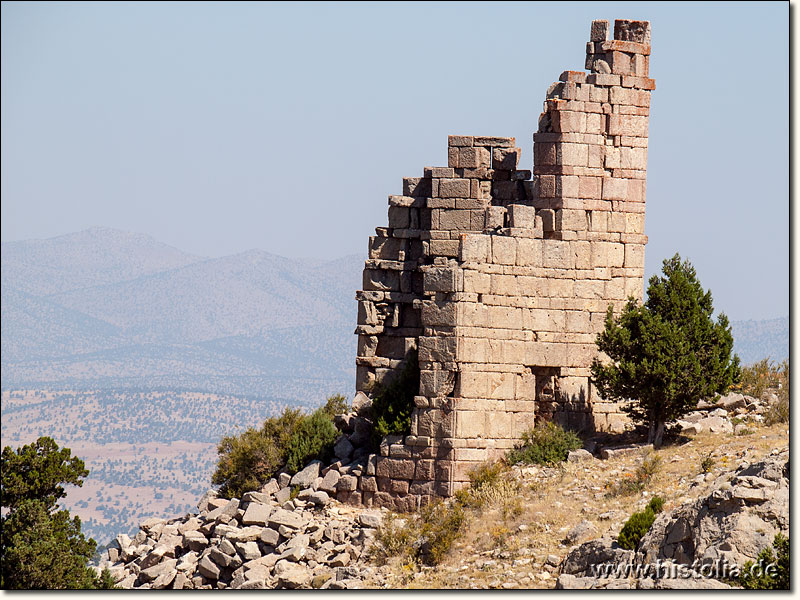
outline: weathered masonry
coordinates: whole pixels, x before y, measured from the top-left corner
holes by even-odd
[[[649,77],[650,23],[617,19],[611,40],[608,21],[593,21],[584,71],[565,71],[549,89],[533,140],[534,170],[518,169],[520,150],[509,137],[449,136],[447,167],[426,167],[423,176],[403,179],[403,194],[389,196],[388,227],[379,227],[370,241],[358,303],[357,391],[363,391],[391,374],[415,348],[421,373],[410,435],[385,438],[373,472],[363,475],[350,500],[410,510],[425,496],[449,496],[468,480],[467,473],[479,463],[499,457],[537,420],[553,420],[583,429],[615,430],[625,421],[617,406],[600,398],[590,382],[590,366],[609,303],[619,308],[630,295],[641,299],[643,291],[645,200],[650,93],[656,86]]]

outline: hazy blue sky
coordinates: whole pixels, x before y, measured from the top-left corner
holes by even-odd
[[[514,135],[523,149],[522,165],[532,163],[532,138],[547,87],[566,69],[582,69],[591,19],[635,18],[652,20],[651,74],[657,82],[651,109],[647,220],[647,274],[659,271],[662,259],[678,251],[693,262],[705,286],[713,291],[716,307],[735,319],[777,317],[789,313],[788,3],[452,3],[440,4],[2,3],[2,240],[53,237],[96,225],[139,231],[198,255],[218,256],[258,247],[285,256],[330,257],[366,252],[367,235],[386,222],[386,195],[401,192],[401,177],[421,175],[424,165],[446,165],[447,134]]]

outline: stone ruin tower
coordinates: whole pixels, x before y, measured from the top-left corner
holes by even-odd
[[[389,195],[388,227],[379,227],[369,241],[369,256],[363,272],[363,290],[357,292],[358,314],[357,391],[368,391],[375,381],[389,381],[411,351],[417,350],[421,373],[410,435],[385,437],[380,450],[349,500],[408,511],[432,496],[448,496],[467,483],[470,469],[504,454],[534,422],[552,420],[577,429],[603,431],[620,429],[625,418],[616,405],[601,398],[590,382],[590,363],[597,354],[595,342],[610,304],[619,309],[630,295],[641,300],[643,294],[645,201],[650,93],[656,85],[648,76],[651,25],[647,21],[616,20],[611,40],[608,21],[592,21],[584,71],[566,71],[548,88],[537,132],[533,134],[534,170],[518,169],[520,151],[513,137],[453,135],[448,138],[448,167],[425,167],[423,176],[404,178],[402,195]]]

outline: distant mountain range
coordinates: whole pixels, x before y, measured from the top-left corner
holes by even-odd
[[[144,235],[103,228],[95,228],[51,239],[2,243],[2,388],[139,389],[185,389],[264,397],[296,403],[319,403],[327,393],[351,393],[354,386],[356,291],[360,286],[363,257],[353,255],[330,261],[294,260],[255,250],[215,259],[190,255]]]
[[[318,404],[327,393],[352,393],[354,377],[356,303],[353,294],[361,285],[362,256],[352,255],[331,261],[295,260],[256,250],[214,259],[191,255],[144,235],[104,228],[95,228],[50,239],[2,243],[2,388],[97,389],[180,389],[262,397],[281,401]],[[736,350],[745,365],[768,356],[778,362],[788,357],[788,317],[764,321],[733,322]]]

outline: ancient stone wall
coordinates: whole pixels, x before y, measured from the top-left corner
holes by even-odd
[[[349,500],[410,510],[426,496],[449,496],[468,481],[468,474],[476,465],[503,455],[536,420],[553,420],[581,430],[616,430],[625,424],[618,407],[600,398],[589,379],[597,332],[602,331],[608,305],[620,308],[628,297],[643,298],[645,196],[649,103],[654,81],[649,79],[650,23],[617,19],[611,41],[607,21],[593,21],[587,46],[586,71],[565,71],[549,89],[533,141],[534,171],[517,169],[520,153],[512,137],[449,136],[447,167],[426,167],[423,177],[403,179],[403,195],[389,197],[388,225],[371,237],[358,304],[357,391],[369,391],[374,382],[387,381],[411,351],[417,349],[421,374],[410,436],[388,436]]]

